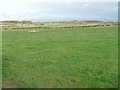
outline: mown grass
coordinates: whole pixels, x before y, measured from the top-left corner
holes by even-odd
[[[45,87],[54,88],[64,87],[65,88],[80,88],[88,88],[117,87],[118,85],[118,44],[117,27],[100,27],[98,28],[88,28],[70,29],[48,30],[40,30],[40,32],[32,33],[30,33],[26,31],[3,31],[3,44],[2,42],[3,47],[2,51],[3,51],[2,55],[3,69],[3,86],[7,87],[18,87],[41,88]]]

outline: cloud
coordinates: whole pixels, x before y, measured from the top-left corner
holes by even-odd
[[[62,1],[58,0],[24,0],[5,0],[0,3],[0,20],[8,20],[26,19],[37,20],[41,21],[58,20],[73,20],[78,19],[80,20],[87,19],[91,20],[89,19],[96,20],[94,19],[101,20],[117,20],[117,2],[97,2],[101,0],[90,0],[89,2],[85,0],[83,3],[82,0],[80,0],[77,2],[78,0],[63,0],[65,1],[61,0]],[[110,1],[118,1],[116,0],[107,0]],[[55,2],[52,2],[53,1]],[[95,2],[92,2],[93,1]]]

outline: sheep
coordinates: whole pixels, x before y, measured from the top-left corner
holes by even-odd
[[[38,32],[40,32],[35,30],[31,30],[27,32],[33,33]]]

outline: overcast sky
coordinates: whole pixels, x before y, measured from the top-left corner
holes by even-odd
[[[0,21],[5,20],[24,20],[41,21],[63,21],[80,20],[92,20],[109,21],[117,21],[118,19],[118,1],[120,0],[88,0],[67,0],[1,0],[0,3]]]

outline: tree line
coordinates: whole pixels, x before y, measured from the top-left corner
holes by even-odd
[[[32,21],[26,20],[22,21],[16,20],[14,21],[0,21],[3,23],[8,23],[21,24],[32,24]]]

